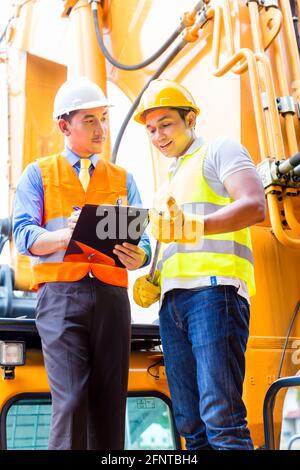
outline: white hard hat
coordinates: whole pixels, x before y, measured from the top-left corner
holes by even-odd
[[[53,118],[56,119],[62,115],[76,110],[107,106],[111,106],[101,88],[95,83],[90,80],[86,77],[80,77],[78,78],[68,80],[61,85],[55,97],[54,104]]]

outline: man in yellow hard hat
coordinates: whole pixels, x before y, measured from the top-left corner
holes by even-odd
[[[122,204],[136,205],[142,203],[133,177],[122,168],[107,161],[100,157],[108,129],[108,100],[99,86],[84,76],[67,80],[60,88],[55,96],[53,116],[66,141],[66,146],[63,152],[38,159],[26,167],[16,190],[13,226],[14,239],[18,250],[31,258],[32,287],[38,289],[36,325],[42,341],[43,352],[52,398],[52,414],[49,446],[50,450],[118,450],[124,448],[125,417],[130,349],[131,316],[127,290],[128,284],[128,270],[134,270],[148,263],[151,256],[148,238],[144,237],[138,246],[130,244],[116,245],[115,252],[121,263],[106,263],[104,257],[96,262],[93,257],[78,257],[75,262],[63,261],[66,249],[82,207],[86,204],[109,204],[114,205],[122,200]]]
[[[139,305],[148,306],[160,299],[160,329],[167,375],[178,431],[185,438],[187,449],[254,449],[247,425],[245,405],[242,400],[242,390],[245,368],[245,353],[249,330],[249,297],[255,294],[253,260],[249,227],[265,218],[265,200],[263,188],[251,158],[243,146],[228,138],[218,138],[209,143],[197,137],[194,130],[199,109],[187,89],[173,81],[160,79],[152,82],[144,93],[134,119],[145,126],[152,143],[166,158],[172,158],[168,181],[159,190],[155,196],[154,208],[150,215],[152,234],[161,244],[155,280],[151,283],[146,275],[138,279],[134,287],[134,298]],[[172,199],[177,203],[170,206]]]

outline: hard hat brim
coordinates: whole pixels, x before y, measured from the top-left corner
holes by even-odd
[[[115,106],[112,104],[108,101],[101,101],[97,100],[97,101],[86,103],[80,104],[82,105],[75,106],[63,109],[58,113],[59,112],[54,113],[53,111],[53,119],[57,119],[62,115],[70,113],[70,112],[85,109],[90,109],[100,107],[111,107]]]
[[[176,109],[187,109],[187,107],[185,106],[174,106],[174,107],[167,105],[169,106],[163,106],[159,105],[161,106],[154,106],[150,108],[138,113],[133,116],[133,118],[137,123],[145,125],[145,113],[152,110],[161,108],[161,109],[165,108]],[[189,106],[190,110],[195,112],[195,113],[197,117],[200,113],[200,109],[196,106]]]

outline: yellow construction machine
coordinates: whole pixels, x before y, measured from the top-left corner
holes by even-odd
[[[118,163],[133,173],[146,208],[150,206],[154,190],[160,186],[167,174],[167,163],[150,144],[143,128],[132,121],[131,117],[145,88],[153,78],[164,77],[179,81],[191,91],[201,109],[196,131],[207,140],[223,135],[237,139],[248,149],[257,167],[265,189],[268,212],[266,220],[251,228],[257,293],[251,302],[250,336],[247,349],[244,394],[250,430],[256,448],[279,448],[284,398],[300,384],[297,374],[300,361],[300,319],[297,315],[300,307],[300,156],[299,152],[300,116],[299,0],[18,0],[12,8],[6,25],[0,37],[0,65],[6,71],[7,107],[0,117],[8,122],[8,156],[7,160],[9,191],[8,217],[0,221],[0,249],[9,242],[10,262],[0,266],[0,333],[2,378],[0,383],[1,449],[41,449],[47,447],[51,404],[49,389],[38,335],[35,326],[36,294],[29,291],[29,260],[17,254],[11,239],[11,216],[16,185],[24,168],[35,158],[60,151],[64,143],[52,119],[53,100],[58,88],[68,77],[86,76],[100,85],[116,103],[111,112],[111,135],[105,148],[104,157]],[[185,445],[176,432],[160,343],[158,326],[154,320],[157,306],[149,315],[133,303],[132,346],[126,424],[126,449],[180,449]],[[289,427],[285,426],[284,447],[299,446],[300,412],[298,407],[290,417]]]

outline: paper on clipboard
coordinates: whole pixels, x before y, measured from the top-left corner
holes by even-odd
[[[125,242],[138,245],[144,231],[149,222],[148,213],[148,209],[126,206],[98,205],[86,204],[82,209],[64,256],[64,262],[83,262],[96,263],[119,267],[125,267],[113,252],[115,245],[120,245]]]

